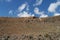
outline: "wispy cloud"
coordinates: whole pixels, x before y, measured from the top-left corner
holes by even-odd
[[[32,5],[34,6],[37,6],[42,4],[43,0],[36,0],[36,3]]]
[[[55,2],[57,3],[51,3],[48,9],[49,12],[56,12],[56,8],[60,5],[60,2]]]
[[[55,12],[55,10],[57,7],[56,3],[51,3],[48,9],[49,12]]]
[[[26,3],[22,4],[21,6],[19,6],[18,10],[21,12],[22,11],[26,8],[27,4],[28,3]]]
[[[34,15],[35,14],[31,14],[27,11],[29,11],[29,6],[27,2],[25,3],[20,6],[19,5],[18,11],[20,12],[16,15],[19,17],[33,17]],[[25,10],[24,11],[24,9],[25,9]]]
[[[54,16],[56,16],[60,15],[60,13],[59,13],[55,10],[59,7],[57,6],[60,6],[60,1],[55,2],[57,3],[51,3],[48,9],[49,12],[53,12],[54,14]]]
[[[19,17],[33,17],[34,15],[33,13],[32,15],[25,11],[22,12],[17,15]]]
[[[34,8],[34,13],[39,15],[44,13],[44,11],[40,12],[39,8],[37,7]]]
[[[59,16],[60,14],[60,13],[54,13],[54,16]]]
[[[41,14],[39,18],[44,18],[49,16],[45,14]]]
[[[35,15],[36,13],[36,15],[40,15],[39,18],[44,18],[49,16],[45,14],[44,15],[44,11],[40,12],[38,7],[37,6],[34,10],[34,12],[35,14],[31,14],[31,13],[27,11],[23,11],[16,15],[19,17],[34,17]]]
[[[9,13],[11,16],[13,14],[13,10],[10,10]]]
[[[39,9],[40,8],[35,7],[34,9],[34,13],[39,14],[40,14]]]
[[[46,15],[44,11],[40,11],[38,7],[37,6],[34,10],[34,12],[36,15],[40,15],[39,18],[49,17],[47,16],[49,15]]]

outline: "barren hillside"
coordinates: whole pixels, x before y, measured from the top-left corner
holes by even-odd
[[[49,33],[47,34],[52,33],[60,33],[60,16],[55,16],[57,17],[53,17],[43,18],[32,17],[20,18],[13,18],[9,17],[11,18],[7,17],[0,17],[0,36],[5,35],[3,34],[9,35],[18,34],[16,35],[27,34],[40,34],[38,33],[42,34]]]

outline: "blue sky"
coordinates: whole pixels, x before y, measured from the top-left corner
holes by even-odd
[[[56,16],[60,15],[60,0],[0,0],[0,16],[3,17],[28,17],[32,16],[41,17],[39,18],[45,17]]]

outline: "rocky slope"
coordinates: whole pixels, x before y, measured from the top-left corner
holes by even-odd
[[[19,18],[13,18],[9,17],[11,18],[7,17],[0,17],[0,40],[60,40],[60,16],[58,16],[54,17],[42,18],[33,17]]]

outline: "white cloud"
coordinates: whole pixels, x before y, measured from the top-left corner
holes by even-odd
[[[22,12],[17,15],[19,17],[33,17],[34,15],[33,13],[32,15],[25,11]]]
[[[39,8],[35,7],[34,12],[35,14],[40,15],[39,18],[43,18],[48,17],[48,15],[44,14],[46,12],[42,11],[40,13]]]
[[[49,6],[48,11],[51,12],[55,12],[55,10],[57,6],[55,3],[53,3]]]
[[[55,14],[52,16],[59,16],[60,14],[60,13],[56,11],[60,11],[60,10],[55,10],[59,7],[57,6],[60,6],[60,1],[55,2],[57,3],[51,3],[48,9],[49,12],[53,12]]]
[[[40,12],[38,7],[35,7],[34,9],[34,13],[39,15],[44,13],[44,11]]]
[[[27,3],[22,4],[20,7],[19,5],[19,9],[18,7],[19,12],[23,11],[27,5]]]
[[[34,13],[39,14],[39,8],[35,7],[37,8],[34,8]]]
[[[59,16],[60,14],[60,13],[54,13],[54,16]]]
[[[43,14],[38,18],[43,18],[48,17],[48,15],[44,14]]]
[[[13,10],[10,10],[9,13],[11,16],[13,14]]]
[[[18,8],[19,14],[16,15],[19,17],[33,17],[34,15],[35,14],[30,14],[29,11],[29,6],[27,2],[23,4]],[[25,11],[23,10],[26,9]]]
[[[49,12],[56,12],[56,8],[60,5],[60,0],[59,2],[53,3],[51,3],[48,9]]]
[[[36,0],[36,3],[32,5],[35,6],[41,5],[43,0]]]
[[[41,12],[40,13],[40,17],[38,18],[43,18],[48,17],[47,13],[46,15],[44,11],[43,11]]]

